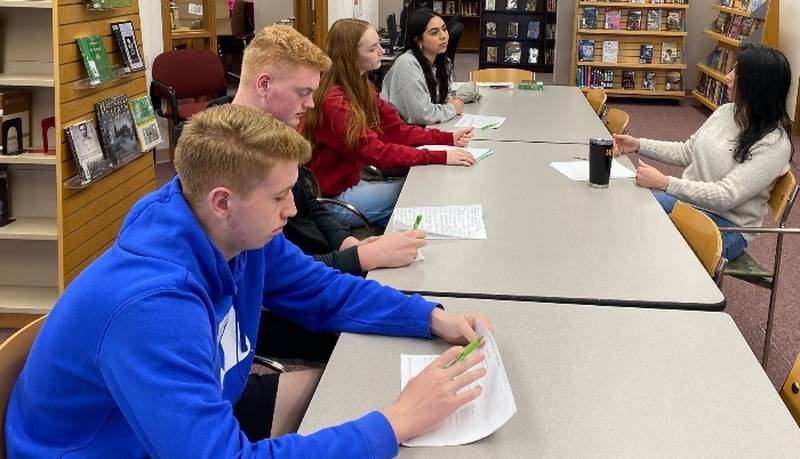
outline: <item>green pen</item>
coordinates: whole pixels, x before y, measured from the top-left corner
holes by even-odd
[[[422,214],[418,214],[413,225],[412,230],[417,230],[419,227],[421,223],[422,219]]]
[[[497,127],[497,123],[491,123],[493,124],[489,124],[482,127],[481,130],[483,130],[492,129]]]
[[[465,359],[483,340],[483,336],[479,336],[467,345],[459,355],[448,363],[445,368],[448,368],[460,361]]]

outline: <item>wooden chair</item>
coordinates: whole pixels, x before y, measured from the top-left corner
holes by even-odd
[[[767,368],[773,321],[774,308],[776,300],[776,288],[779,278],[783,240],[784,234],[800,234],[800,228],[786,228],[786,224],[789,214],[798,194],[798,188],[796,178],[790,170],[777,181],[770,195],[768,202],[773,219],[777,226],[776,228],[758,227],[730,227],[720,228],[720,232],[761,233],[777,233],[777,238],[773,266],[771,271],[758,263],[746,252],[726,264],[723,274],[728,275],[747,282],[770,290],[770,294],[764,348],[762,356],[762,367]]]
[[[616,108],[608,108],[605,124],[608,130],[612,134],[623,134],[627,133],[627,128],[629,121],[629,115],[625,112]]]
[[[509,82],[518,83],[524,80],[533,80],[534,76],[533,72],[521,69],[507,68],[489,68],[487,69],[475,70],[470,73],[470,81],[481,82]]]
[[[800,356],[799,354],[796,360],[786,379],[780,392],[780,395],[796,422],[800,425]]]
[[[607,99],[607,95],[602,88],[590,88],[587,93],[586,96],[589,103],[600,118],[602,119],[605,106]]]
[[[22,369],[34,340],[47,316],[43,316],[20,329],[0,345],[0,459],[5,459],[6,452],[5,433],[5,414],[11,392]]]
[[[716,224],[703,212],[682,202],[677,202],[670,215],[672,221],[710,276],[718,283],[726,260],[722,256],[722,243],[721,234]]]

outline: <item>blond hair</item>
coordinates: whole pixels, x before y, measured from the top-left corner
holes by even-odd
[[[252,40],[245,50],[243,58],[241,80],[247,83],[251,82],[265,69],[275,72],[285,72],[293,65],[308,65],[318,68],[321,73],[327,71],[331,65],[331,60],[322,50],[293,28],[285,25],[275,25],[263,28]]]
[[[260,110],[242,105],[228,104],[208,109],[195,115],[185,124],[175,151],[175,168],[181,180],[184,195],[191,204],[200,204],[209,190],[222,185],[246,197],[253,191],[276,161],[285,160],[301,163],[310,160],[311,146],[298,132]]]

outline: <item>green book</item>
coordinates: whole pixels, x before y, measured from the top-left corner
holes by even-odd
[[[86,0],[86,10],[107,10],[113,8],[113,2],[118,0]]]
[[[90,84],[95,85],[112,79],[113,75],[112,69],[101,38],[98,34],[90,36],[78,38],[77,43],[85,65]]]
[[[129,100],[130,109],[134,119],[138,139],[142,151],[146,151],[156,147],[162,141],[161,137],[152,103],[148,94]]]
[[[121,8],[128,7],[132,6],[132,0],[110,0],[112,4],[113,8]]]

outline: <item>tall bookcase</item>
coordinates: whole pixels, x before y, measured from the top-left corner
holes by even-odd
[[[719,4],[711,5],[712,9],[718,12],[718,18],[703,31],[706,36],[716,41],[716,49],[697,65],[698,79],[692,94],[700,103],[713,110],[728,100],[725,77],[735,65],[735,52],[744,43],[762,43],[767,46],[778,47],[779,8],[779,0],[719,0]]]
[[[557,0],[483,0],[483,11],[481,15],[481,46],[479,62],[479,68],[487,68],[510,67],[550,73],[553,69]]]
[[[592,87],[602,87],[609,96],[678,99],[685,97],[683,88],[687,31],[688,1],[656,2],[616,1],[612,2],[575,0],[574,33],[571,58],[570,77],[571,82],[585,91]],[[619,30],[606,28],[606,14],[619,10]],[[617,43],[616,59],[604,58],[603,53],[606,43]],[[658,14],[658,30],[648,30],[648,21],[651,14]],[[639,12],[640,24],[638,30],[630,30],[629,22],[636,16]],[[651,63],[642,62],[645,46],[650,46]],[[595,13],[595,28],[587,27],[587,19],[593,9]],[[671,56],[666,59],[661,59],[666,49]],[[674,21],[676,17],[681,18],[676,31]],[[587,44],[584,49],[583,57],[580,49],[582,44]],[[588,42],[592,42],[593,48],[589,53]]]
[[[480,1],[476,0],[413,0],[413,10],[424,8],[430,9],[437,13],[447,23],[454,15],[458,14],[462,16],[462,22],[464,25],[464,30],[460,39],[458,48],[458,52],[471,53],[476,53],[479,51],[480,41],[479,29],[480,21]]]
[[[17,327],[50,310],[59,294],[74,277],[114,242],[124,217],[137,199],[155,188],[153,157],[147,154],[83,189],[66,189],[63,183],[76,174],[75,162],[67,145],[63,129],[83,119],[94,118],[94,103],[120,93],[131,97],[147,94],[144,72],[135,73],[90,89],[82,89],[77,82],[87,77],[75,40],[79,37],[96,34],[102,37],[112,65],[121,65],[121,59],[110,29],[111,22],[130,20],[135,25],[137,41],[142,50],[138,2],[131,7],[102,11],[86,11],[84,0],[0,0],[0,20],[5,32],[0,47],[0,87],[24,88],[32,93],[33,150],[42,149],[40,122],[45,117],[54,116],[56,129],[50,133],[49,145],[54,146],[53,156],[37,152],[13,156],[0,156],[0,163],[8,169],[13,223],[0,228],[0,327]]]

